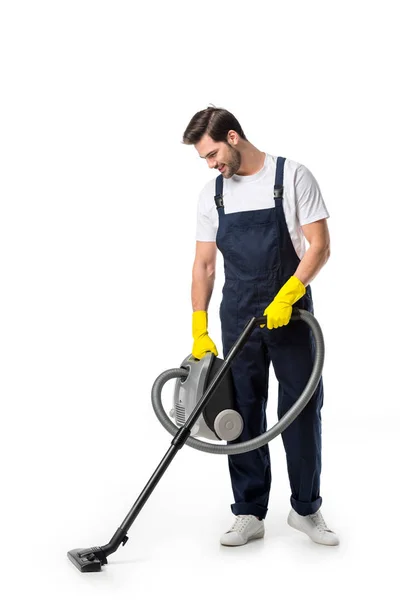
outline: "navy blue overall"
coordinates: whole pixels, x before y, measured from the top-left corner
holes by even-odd
[[[274,193],[275,207],[225,214],[222,197],[223,187],[222,175],[217,176],[215,201],[219,217],[219,224],[216,243],[224,258],[225,279],[220,311],[223,351],[225,357],[251,317],[261,316],[279,290],[295,272],[300,260],[293,246],[287,226],[283,209],[283,174],[285,158],[277,157]],[[308,381],[314,361],[315,345],[311,330],[303,321],[290,320],[288,325],[272,329],[257,327],[239,354],[232,362],[232,372],[235,389],[237,408],[244,420],[244,429],[240,437],[231,443],[247,441],[265,432],[269,366],[272,362],[279,386],[278,405],[278,418],[282,417],[299,397]],[[299,515],[312,514],[318,510],[322,502],[320,495],[321,447],[321,410],[323,403],[323,384],[322,377],[312,398],[297,418],[282,434],[291,489],[291,505]],[[231,504],[232,514],[251,514],[264,519],[267,512],[271,482],[271,474],[269,449],[267,444],[256,450],[236,455],[227,455],[235,504]],[[293,305],[313,313],[311,289],[307,285],[306,294]]]

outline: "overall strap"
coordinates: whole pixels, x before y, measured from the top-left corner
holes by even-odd
[[[215,194],[214,199],[216,206],[217,209],[223,208],[224,204],[223,203],[223,177],[221,173],[216,179],[215,188]]]
[[[274,192],[274,197],[275,199],[279,198],[283,198],[283,183],[284,165],[286,158],[278,157],[277,160],[275,179]]]

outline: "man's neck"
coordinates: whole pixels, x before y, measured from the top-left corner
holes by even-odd
[[[263,166],[265,161],[266,153],[259,151],[256,147],[249,143],[249,147],[244,149],[241,153],[241,160],[242,158],[240,169],[235,173],[240,176],[245,176],[252,175],[256,173],[261,170]]]

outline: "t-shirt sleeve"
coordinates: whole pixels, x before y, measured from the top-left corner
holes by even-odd
[[[197,241],[216,241],[216,230],[215,225],[212,221],[209,213],[206,209],[206,195],[209,190],[209,186],[206,186],[201,192],[199,196],[197,208],[197,215],[196,238]]]
[[[308,168],[300,164],[296,171],[295,178],[295,189],[296,211],[300,225],[305,225],[330,216],[328,212],[318,184],[315,178]]]

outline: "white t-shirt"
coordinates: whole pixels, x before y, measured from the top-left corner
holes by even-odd
[[[305,238],[301,226],[330,216],[326,208],[318,183],[310,171],[303,165],[287,158],[284,165],[283,194],[283,208],[288,230],[298,257],[302,259],[305,253]],[[275,206],[274,197],[274,188],[277,157],[267,154],[262,169],[253,175],[241,176],[234,174],[231,178],[223,180],[223,198],[225,214],[237,212],[270,208]],[[218,212],[214,201],[215,189],[215,177],[201,189],[198,201],[196,241],[215,241],[218,227]]]

